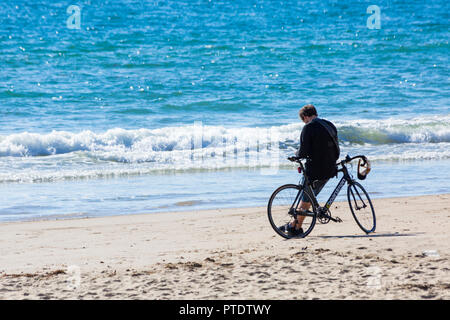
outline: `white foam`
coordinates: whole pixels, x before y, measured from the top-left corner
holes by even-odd
[[[41,134],[25,132],[6,136],[0,136],[0,157],[11,156],[17,157],[54,155],[81,151],[90,152],[92,156],[96,153],[109,160],[131,162],[138,161],[156,161],[158,157],[155,152],[168,152],[184,150],[203,149],[213,152],[226,152],[231,148],[239,150],[258,148],[262,145],[275,141],[280,141],[280,148],[297,147],[302,126],[298,123],[268,128],[228,128],[221,126],[199,126],[195,125],[154,129],[147,129],[127,130],[120,128],[114,128],[102,133],[97,133],[87,130],[76,133],[64,131],[53,131],[47,134]],[[341,143],[371,144],[376,145],[398,143],[431,143],[450,142],[450,116],[422,119],[400,120],[399,119],[336,121]]]
[[[45,134],[24,132],[0,137],[0,182],[47,181],[147,174],[155,171],[176,170],[210,170],[241,167],[254,168],[268,167],[272,165],[291,166],[286,157],[294,154],[299,145],[299,137],[302,127],[300,123],[264,128],[229,128],[221,126],[202,126],[197,124],[188,126],[129,130],[117,128],[98,133],[87,130],[76,133],[64,131],[55,131]],[[389,119],[381,121],[373,120],[336,121],[341,141],[341,155],[366,154],[372,161],[385,160],[450,159],[450,116],[407,120]]]

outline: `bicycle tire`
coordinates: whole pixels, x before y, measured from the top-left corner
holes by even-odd
[[[347,196],[350,209],[355,220],[358,226],[367,234],[374,232],[376,228],[376,218],[374,209],[372,203],[368,194],[361,184],[355,181],[354,181],[348,185],[347,192]],[[367,208],[371,210],[365,210],[364,213],[360,210]]]
[[[271,225],[277,234],[284,238],[288,239],[296,237],[304,238],[313,230],[317,216],[315,207],[312,205],[313,214],[308,217],[308,221],[304,221],[302,226],[308,226],[300,236],[293,236],[281,230],[280,227],[285,224],[288,223],[292,220],[293,216],[289,214],[289,205],[291,207],[299,191],[302,191],[302,187],[294,184],[286,184],[276,189],[272,194],[269,200],[267,210],[268,218]],[[313,203],[312,199],[308,192],[306,192],[307,197],[310,201],[309,202]]]

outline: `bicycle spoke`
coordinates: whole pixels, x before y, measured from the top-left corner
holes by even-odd
[[[355,220],[362,230],[367,233],[374,232],[376,224],[375,219],[375,214],[369,197],[367,193],[359,183],[355,182],[348,186],[348,202],[353,216]]]
[[[360,201],[361,201],[363,205],[362,207],[358,207],[357,210],[361,209],[362,208],[366,208],[366,205],[363,199],[358,191],[356,187],[353,187],[355,190],[358,196]]]

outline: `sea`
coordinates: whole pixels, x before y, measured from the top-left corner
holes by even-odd
[[[299,138],[303,125],[298,116],[299,109],[306,104],[315,104],[320,117],[332,121],[337,127],[342,156],[366,155],[373,169],[363,183],[372,198],[385,198],[450,193],[450,83],[449,76],[450,2],[446,0],[295,1],[241,0],[176,0],[170,1],[114,0],[2,0],[0,7],[0,222],[76,218],[239,207],[260,207],[263,216],[270,196],[279,185],[298,182],[301,177],[294,164],[286,160],[299,148]],[[339,180],[332,177],[318,199],[325,202]],[[345,200],[347,191],[343,189],[338,199]],[[350,169],[355,178],[357,166],[355,162]]]

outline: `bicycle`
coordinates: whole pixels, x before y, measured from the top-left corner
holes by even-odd
[[[313,192],[313,185],[314,181],[310,181],[305,173],[304,166],[301,158],[291,157],[287,159],[299,163],[298,172],[303,173],[304,179],[303,185],[301,180],[298,185],[292,184],[288,184],[281,186],[274,191],[269,200],[267,209],[269,221],[273,229],[281,236],[288,239],[295,237],[299,237],[303,238],[310,234],[316,223],[317,220],[324,225],[330,221],[337,222],[343,222],[340,218],[331,216],[330,207],[346,182],[348,184],[347,191],[347,199],[353,216],[358,226],[367,234],[374,232],[376,227],[376,221],[375,212],[372,203],[368,194],[361,184],[356,181],[349,173],[346,164],[354,160],[359,158],[358,167],[358,179],[365,179],[365,177],[370,170],[370,164],[367,158],[362,155],[351,158],[348,154],[345,159],[337,163],[338,168],[337,173],[342,172],[343,176],[325,204],[324,206],[320,206]],[[281,228],[294,219],[296,220],[299,215],[304,216],[302,227],[304,231],[301,235],[292,235]],[[310,210],[301,210],[298,208],[301,200],[304,194],[311,205]],[[365,168],[365,172],[360,172],[360,167]]]

